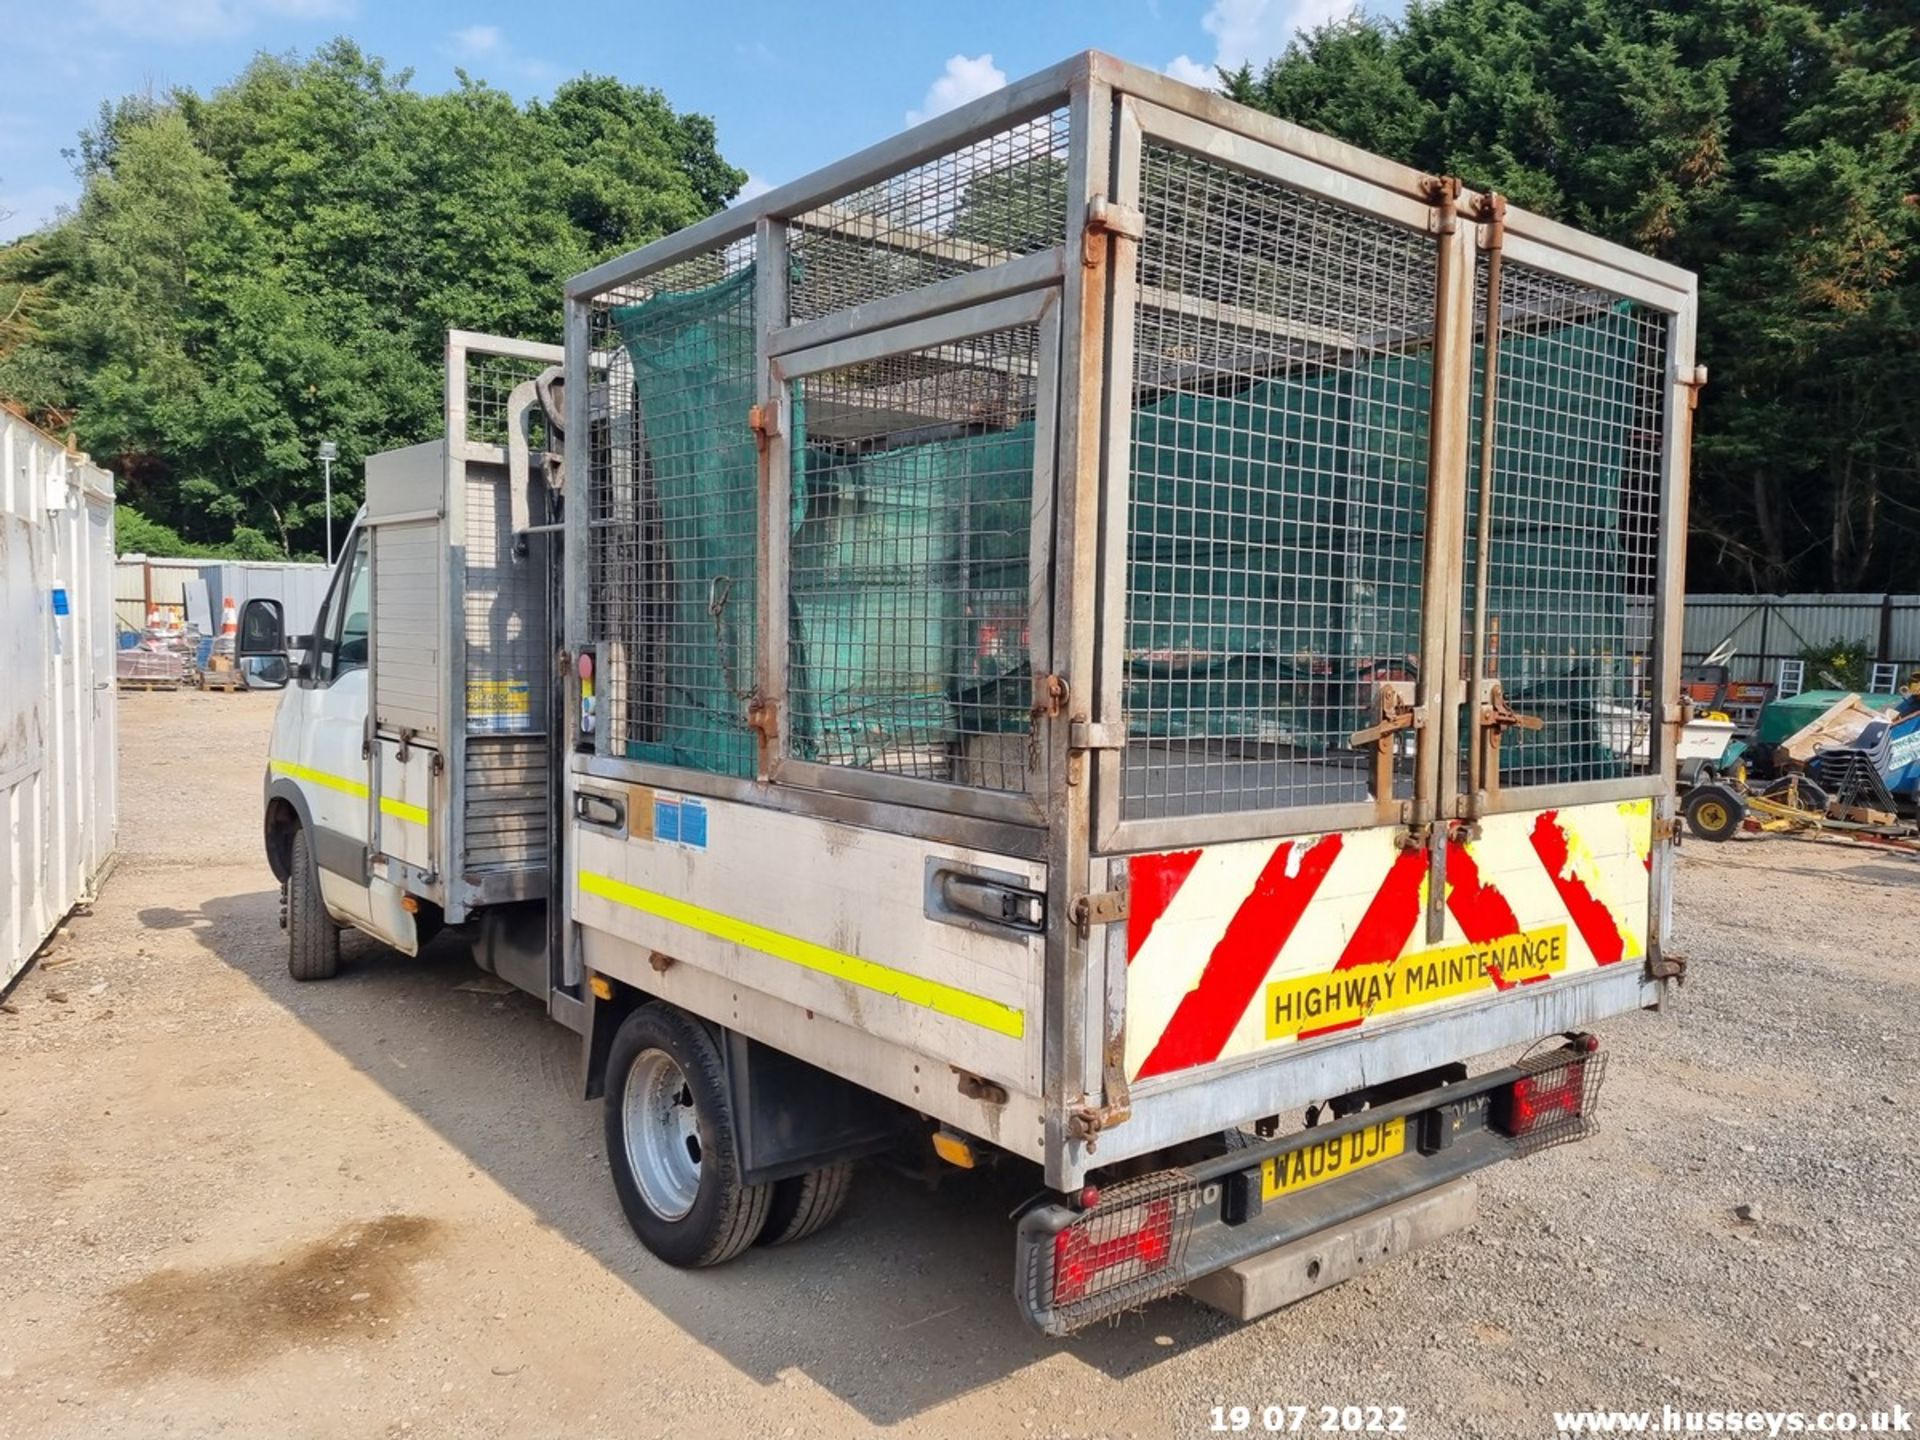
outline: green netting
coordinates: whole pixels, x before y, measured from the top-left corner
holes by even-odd
[[[1315,752],[1340,746],[1366,715],[1367,677],[1417,654],[1430,363],[1420,355],[1382,355],[1370,364],[1255,382],[1228,396],[1173,394],[1138,409],[1131,504],[1126,694],[1132,731],[1160,738],[1261,737]],[[1027,723],[1028,677],[1005,632],[1025,616],[1032,425],[854,455],[808,439],[804,404],[794,407],[789,719],[797,755],[848,765]],[[1517,709],[1530,695],[1575,711],[1582,677],[1626,643],[1627,563],[1617,534],[1632,348],[1624,308],[1504,342],[1490,610],[1501,616],[1502,676]],[[662,571],[679,638],[658,668],[678,719],[629,754],[750,775],[755,745],[740,716],[753,669],[748,578],[755,568],[754,518],[737,507],[740,474],[754,474],[755,448],[742,420],[754,394],[751,363],[739,364],[738,325],[751,325],[751,268],[718,285],[616,310],[612,319],[630,355],[667,552]],[[1545,768],[1576,761],[1584,777],[1605,761],[1588,704],[1585,723],[1508,736],[1507,769]],[[717,644],[706,618],[717,576],[732,579],[733,639]],[[1580,576],[1540,603],[1542,575]]]
[[[1034,439],[1030,422],[999,433],[951,437],[847,458],[833,442],[814,442],[807,433],[804,405],[799,405],[794,439],[790,649],[794,754],[826,763],[901,766],[967,735],[1023,728],[1028,706],[1024,671],[996,627],[1011,626],[1017,642],[1027,609],[1029,512]]]
[[[756,736],[745,726],[745,699],[754,681],[753,619],[757,589],[757,452],[746,418],[755,395],[754,273],[751,266],[716,284],[614,309],[610,318],[631,360],[640,431],[645,440],[644,487],[656,512],[663,555],[646,557],[645,566],[661,616],[649,637],[666,651],[632,673],[651,676],[660,694],[629,697],[629,704],[649,717],[643,734],[627,741],[628,756],[740,776],[756,773]]]

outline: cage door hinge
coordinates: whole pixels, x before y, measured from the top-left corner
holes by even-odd
[[[1083,265],[1092,268],[1102,264],[1106,257],[1105,242],[1110,238],[1123,238],[1138,242],[1145,234],[1144,217],[1138,209],[1110,200],[1103,196],[1095,196],[1089,201],[1083,234]]]
[[[1650,945],[1645,972],[1648,978],[1663,980],[1671,979],[1684,984],[1688,960],[1685,955],[1667,951],[1657,944]]]
[[[1086,224],[1089,230],[1139,241],[1144,238],[1145,229],[1143,213],[1137,209],[1101,196],[1095,196],[1089,202]]]
[[[1476,220],[1480,227],[1479,236],[1480,248],[1489,252],[1503,249],[1505,220],[1507,205],[1506,197],[1496,192],[1489,192],[1481,196],[1477,208]]]
[[[779,397],[768,402],[754,404],[748,408],[748,425],[755,437],[756,445],[764,453],[770,441],[784,433],[783,405]]]
[[[1084,1143],[1089,1154],[1096,1153],[1098,1138],[1103,1131],[1123,1123],[1132,1118],[1129,1099],[1099,1106],[1083,1104],[1068,1112],[1066,1129],[1069,1140]]]
[[[777,735],[777,700],[756,692],[749,697],[746,708],[746,726],[759,736],[763,742],[771,743]]]
[[[1103,722],[1075,719],[1069,723],[1069,749],[1084,751],[1116,751],[1124,748],[1126,739],[1126,727],[1123,723]]]
[[[1084,933],[1096,924],[1115,923],[1126,919],[1129,913],[1127,892],[1123,890],[1109,890],[1086,894],[1075,898],[1070,908],[1070,916],[1076,927]]]
[[[1462,187],[1460,179],[1454,176],[1431,176],[1424,179],[1421,187],[1423,195],[1430,208],[1429,226],[1433,233],[1443,235],[1455,233],[1458,202]]]
[[[1707,385],[1709,375],[1708,366],[1697,365],[1676,367],[1675,383],[1685,388],[1688,393],[1688,409],[1697,408],[1701,390]]]

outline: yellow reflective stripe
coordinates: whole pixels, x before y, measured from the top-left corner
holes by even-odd
[[[366,783],[283,760],[274,759],[269,761],[271,773],[318,786],[361,799],[367,798],[371,791]],[[380,800],[380,812],[423,826],[430,825],[430,815],[426,808],[383,795]]]
[[[401,801],[392,797],[382,796],[380,800],[380,808],[383,813],[423,826],[428,826],[430,817],[426,808]]]
[[[838,979],[1018,1039],[1024,1035],[1024,1012],[984,997],[661,894],[583,869],[579,874],[580,888],[585,892]]]
[[[270,761],[270,769],[272,773],[340,792],[358,798],[366,798],[370,792],[366,783],[335,775],[291,762],[276,759]]]

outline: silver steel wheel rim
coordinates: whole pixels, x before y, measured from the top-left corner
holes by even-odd
[[[648,1208],[665,1220],[678,1220],[690,1213],[700,1186],[702,1144],[690,1087],[678,1064],[661,1049],[643,1050],[627,1074],[622,1103],[623,1131],[629,1166]]]

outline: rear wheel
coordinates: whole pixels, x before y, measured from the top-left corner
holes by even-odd
[[[288,967],[291,977],[298,981],[330,979],[337,973],[340,955],[340,931],[329,916],[322,897],[307,831],[303,826],[295,829],[290,848],[289,875],[284,887],[284,921],[288,936]]]
[[[844,1209],[851,1192],[853,1165],[849,1162],[840,1162],[775,1182],[765,1225],[758,1239],[761,1245],[777,1245],[804,1239],[830,1224]]]
[[[669,1005],[644,1004],[628,1016],[613,1039],[606,1070],[606,1144],[615,1187],[630,1224],[644,1245],[662,1261],[684,1268],[710,1266],[734,1259],[754,1242],[764,1228],[774,1186],[743,1184],[738,1171],[729,1092],[717,1047],[704,1027]]]
[[[1745,804],[1736,793],[1721,785],[1701,785],[1689,791],[1683,806],[1683,816],[1691,832],[1700,839],[1717,842],[1728,839],[1739,831],[1745,816]]]

